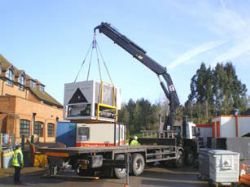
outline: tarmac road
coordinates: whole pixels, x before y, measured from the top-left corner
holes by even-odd
[[[197,177],[198,173],[196,170],[188,168],[176,169],[169,169],[163,168],[156,167],[152,168],[147,168],[143,174],[143,175],[135,177],[136,176],[129,176],[129,187],[166,187],[170,186],[179,187],[203,187],[208,186],[207,182],[198,180]],[[91,187],[124,187],[126,183],[125,179],[85,179],[78,177],[69,177],[73,176],[68,173],[63,173],[66,175],[62,177],[49,178],[44,176],[41,172],[37,173],[30,173],[22,176],[22,180],[25,184],[19,186],[52,187],[84,187],[82,186]],[[0,186],[8,187],[9,186],[14,186],[12,180],[14,179],[10,176],[6,176],[4,177],[0,177]]]

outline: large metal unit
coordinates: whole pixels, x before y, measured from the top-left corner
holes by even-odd
[[[64,99],[65,119],[78,122],[98,122],[102,121],[107,122],[117,122],[117,110],[121,108],[120,91],[119,89],[110,84],[102,82],[90,81],[82,81],[80,82],[70,83],[66,83],[64,89]]]
[[[241,137],[239,138],[211,138],[209,147],[215,149],[219,149],[228,150],[240,153],[240,157],[241,163],[250,164],[250,137]]]
[[[76,145],[76,147],[80,147],[105,146],[115,146],[124,145],[125,143],[125,126],[121,124],[107,123],[97,123],[93,124],[77,124]]]
[[[226,150],[210,150],[208,151],[209,155],[209,179],[214,183],[219,184],[228,185],[232,183],[237,183],[239,180],[239,158],[240,154],[239,153]]]
[[[125,143],[125,129],[124,125],[120,124],[108,123],[94,123],[92,124],[82,123],[62,122],[58,122],[57,127],[57,137],[56,141],[59,142],[63,143],[68,147],[88,147],[113,146],[124,145]]]

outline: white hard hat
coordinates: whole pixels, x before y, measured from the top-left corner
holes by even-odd
[[[138,140],[138,137],[136,136],[134,136],[134,140]]]

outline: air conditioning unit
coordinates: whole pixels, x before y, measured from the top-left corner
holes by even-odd
[[[66,83],[64,87],[64,103],[65,119],[72,121],[81,122],[115,122],[117,119],[117,112],[121,107],[120,90],[112,85],[107,83],[94,81],[84,81],[72,83]]]

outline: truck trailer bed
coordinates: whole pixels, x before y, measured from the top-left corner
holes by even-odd
[[[179,149],[175,146],[157,145],[140,145],[136,146],[122,146],[100,147],[77,147],[55,148],[51,148],[43,147],[45,148],[40,147],[39,150],[40,152],[44,153],[49,157],[63,157],[65,158],[74,156],[87,155],[105,155],[109,154],[112,159],[115,159],[115,155],[122,154],[131,153],[131,154],[135,153],[139,153],[145,156],[145,161],[146,163],[151,162],[169,160],[176,159],[178,153],[177,153]]]
[[[138,152],[149,150],[163,149],[167,149],[171,146],[155,145],[140,145],[136,146],[119,146],[101,147],[75,147],[57,148],[52,148],[42,147],[38,148],[39,151],[43,153],[48,153],[50,152],[61,153],[76,154],[93,153],[97,153],[110,152],[119,153]],[[172,147],[174,147],[173,145]]]
[[[182,163],[183,149],[182,151],[181,147],[170,145],[147,145],[129,146],[124,146],[97,147],[76,147],[56,148],[40,147],[38,150],[48,156],[49,168],[51,174],[55,175],[57,170],[63,166],[63,162],[71,165],[73,170],[79,171],[78,173],[86,172],[95,170],[99,170],[105,173],[108,172],[109,174],[114,171],[116,178],[122,178],[126,176],[126,171],[124,174],[124,170],[119,169],[126,167],[124,160],[128,160],[126,158],[131,158],[131,165],[134,175],[140,175],[143,171],[146,163],[150,163],[158,161],[173,161],[177,163]]]

